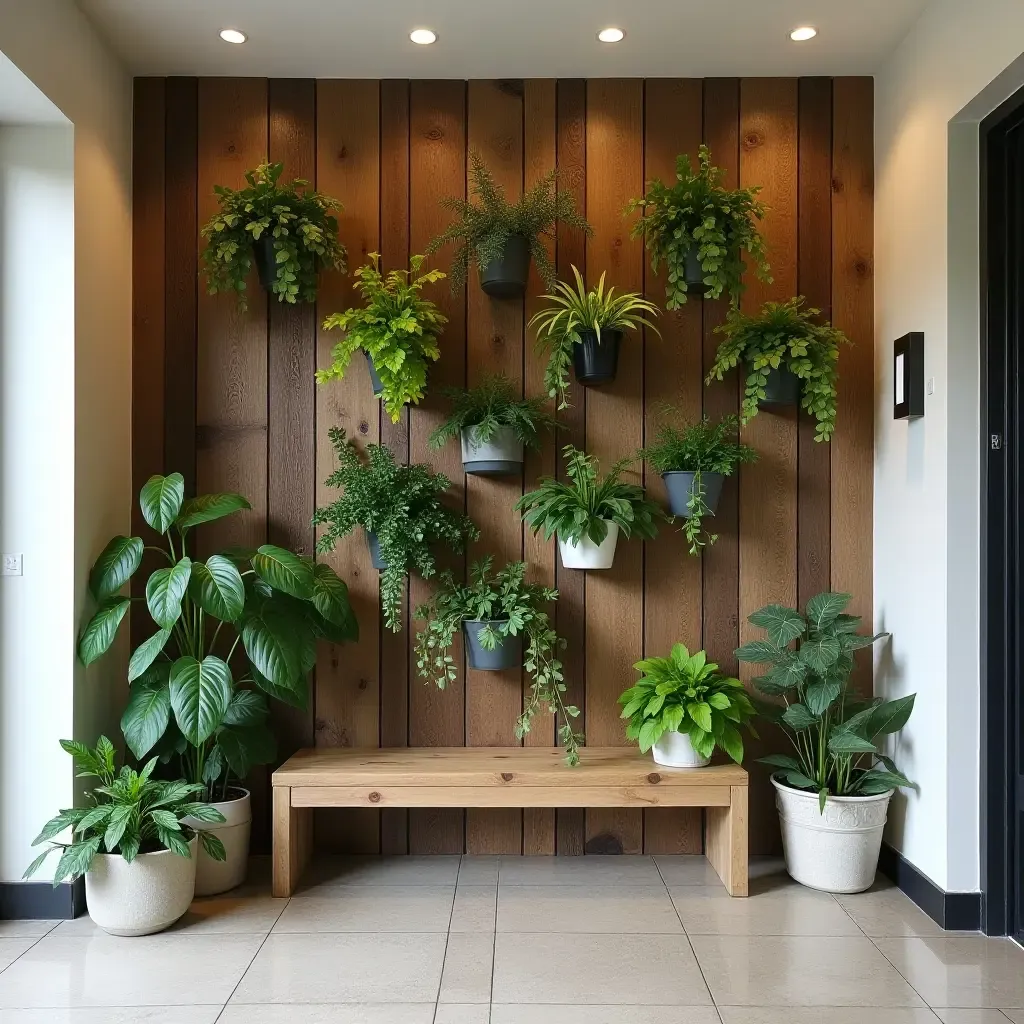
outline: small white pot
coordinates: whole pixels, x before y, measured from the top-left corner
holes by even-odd
[[[891,792],[870,796],[828,797],[823,813],[819,813],[818,794],[788,787],[773,777],[779,814],[787,872],[797,881],[809,887],[833,893],[853,893],[867,890],[874,881]]]
[[[608,569],[612,568],[619,529],[616,523],[607,522],[608,532],[603,542],[599,545],[595,544],[585,535],[578,544],[565,541],[559,536],[558,543],[563,568],[587,570]]]
[[[201,829],[215,834],[225,846],[226,858],[223,862],[216,861],[200,846],[197,865],[195,895],[204,896],[219,894],[241,885],[245,880],[248,864],[250,833],[252,820],[250,794],[248,790],[232,787],[230,791],[242,794],[232,800],[211,803],[227,820],[223,823],[202,822],[190,817],[182,819],[184,823],[196,829]]]
[[[106,932],[120,936],[139,936],[159,932],[169,927],[188,910],[194,895],[196,873],[198,838],[194,836],[190,845],[191,856],[186,858],[167,850],[139,855],[129,864],[118,854],[97,854],[85,876],[86,899],[89,913],[93,921]]]
[[[689,733],[671,731],[664,733],[653,746],[652,753],[655,762],[660,765],[679,768],[698,768],[707,766],[710,762],[710,757],[701,757],[694,748]]]
[[[466,473],[480,475],[517,475],[522,472],[524,457],[524,445],[515,435],[510,427],[504,426],[498,428],[489,441],[482,441],[478,439],[479,426],[470,426],[461,432],[462,459]]]

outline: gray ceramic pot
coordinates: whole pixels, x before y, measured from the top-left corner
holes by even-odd
[[[364,351],[364,355],[366,359],[368,367],[374,396],[378,397],[384,392],[383,384],[376,370],[372,357]]]
[[[378,538],[376,534],[366,530],[365,534],[369,551],[370,550],[372,566],[379,571],[383,571],[389,568],[388,564],[382,557]]]
[[[491,671],[501,671],[516,668],[522,664],[522,637],[507,637],[493,650],[486,650],[480,645],[479,634],[489,623],[484,620],[464,620],[463,625],[466,641],[469,667],[476,670]]]
[[[489,441],[480,441],[477,435],[478,426],[469,426],[461,432],[461,449],[465,473],[480,475],[520,475],[523,469],[524,453],[524,445],[515,435],[511,427],[503,426],[498,428]]]
[[[777,369],[769,369],[765,389],[765,398],[758,403],[761,407],[797,405],[799,401],[801,392],[801,379],[787,368],[781,367]]]
[[[508,240],[502,256],[480,268],[481,287],[486,294],[496,298],[517,298],[525,295],[528,278],[530,258],[529,240],[523,235],[511,235]]]
[[[688,503],[693,492],[696,474],[692,472],[678,471],[672,471],[661,474],[665,483],[672,515],[685,518],[689,516]],[[701,476],[704,493],[704,504],[714,513],[717,509],[724,480],[723,474],[711,472],[703,472]]]
[[[684,277],[688,292],[695,293],[703,287],[704,272],[698,257],[698,250],[692,247],[687,253],[685,263]]]

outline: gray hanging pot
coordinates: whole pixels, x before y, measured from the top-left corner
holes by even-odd
[[[801,379],[786,367],[782,366],[777,369],[769,369],[765,386],[765,397],[759,401],[759,407],[784,406],[790,406],[798,404],[801,392]]]
[[[383,384],[376,370],[372,357],[364,349],[364,355],[366,359],[368,367],[374,396],[379,397],[382,395],[384,388]]]
[[[685,261],[684,278],[688,292],[693,293],[704,287],[704,272],[699,259],[699,251],[697,247],[693,247],[687,251]]]
[[[489,441],[482,441],[477,438],[479,427],[475,425],[465,428],[461,433],[461,446],[464,469],[467,474],[486,475],[520,475],[523,469],[524,455],[524,445],[515,435],[511,427],[503,426],[498,428]]]
[[[670,471],[662,474],[668,495],[671,515],[685,518],[689,517],[688,503],[695,487],[696,473],[685,471]],[[717,472],[701,472],[701,479],[704,492],[703,502],[712,513],[716,512],[725,477]]]
[[[464,620],[463,625],[466,641],[469,667],[476,670],[489,671],[502,671],[516,668],[522,665],[522,637],[502,637],[494,650],[486,650],[480,645],[479,634],[489,624],[489,620]]]
[[[481,287],[485,293],[495,298],[518,298],[525,295],[527,286],[530,260],[530,248],[529,239],[522,235],[511,235],[507,240],[502,256],[479,268]]]
[[[365,531],[366,538],[373,568],[379,571],[383,571],[388,569],[389,565],[387,561],[383,559],[378,538],[376,534],[369,531]]]
[[[276,271],[277,267],[273,236],[269,231],[265,231],[258,240],[253,242],[253,255],[258,275],[259,283],[264,290],[270,292],[276,280]]]

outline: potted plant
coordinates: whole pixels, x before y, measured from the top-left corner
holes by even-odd
[[[755,710],[740,681],[722,674],[717,664],[708,661],[705,650],[691,654],[683,644],[675,644],[669,657],[655,657],[638,661],[634,667],[641,675],[640,679],[620,696],[621,718],[630,720],[626,731],[627,739],[637,741],[643,754],[652,749],[655,762],[668,767],[690,768],[707,766],[716,747],[722,749],[737,763],[742,763],[744,751],[740,726],[749,726]]]
[[[382,398],[392,422],[397,422],[406,403],[417,404],[423,398],[429,362],[440,359],[438,338],[447,320],[432,302],[422,297],[423,288],[446,277],[438,270],[418,274],[425,257],[412,256],[409,271],[392,270],[386,276],[381,274],[379,253],[371,253],[367,264],[355,271],[356,288],[365,301],[365,306],[330,315],[324,322],[324,330],[340,329],[345,332],[332,350],[332,366],[315,374],[319,383],[343,378],[354,353],[362,348],[368,363],[374,395]]]
[[[661,335],[644,314],[658,316],[657,307],[637,293],[626,292],[616,296],[614,288],[604,289],[605,273],[601,275],[597,287],[588,291],[579,270],[573,265],[576,288],[564,282],[557,282],[553,293],[542,297],[552,302],[531,319],[528,326],[537,328],[538,347],[549,356],[543,379],[549,396],[558,399],[558,409],[568,408],[569,366],[573,364],[577,380],[585,386],[596,386],[615,379],[619,348],[625,330],[637,330],[641,325]]]
[[[592,228],[577,210],[571,193],[557,189],[557,171],[553,170],[514,203],[509,203],[502,187],[498,185],[478,154],[471,153],[470,188],[474,202],[448,196],[441,204],[458,218],[427,246],[429,256],[448,243],[456,244],[451,270],[451,289],[456,292],[465,285],[470,262],[477,264],[483,291],[495,298],[515,298],[525,296],[531,254],[545,287],[552,288],[556,279],[556,273],[542,236],[551,236],[556,222],[581,230],[588,236],[592,234]]]
[[[743,290],[743,276],[746,269],[745,253],[753,263],[756,274],[762,281],[771,282],[765,245],[757,226],[767,210],[757,198],[760,186],[727,190],[721,183],[725,172],[711,164],[710,153],[706,146],[701,146],[698,155],[699,168],[695,171],[687,154],[677,157],[676,181],[669,186],[657,179],[648,184],[646,195],[629,203],[628,213],[640,208],[643,212],[633,229],[633,237],[645,237],[655,273],[663,262],[667,270],[667,310],[677,309],[687,301],[688,291],[703,292],[704,298],[717,299],[727,291],[735,306]]]
[[[657,532],[656,519],[663,514],[658,505],[646,498],[640,485],[623,482],[620,478],[631,460],[625,459],[615,463],[605,477],[601,477],[597,460],[570,445],[563,449],[568,483],[545,477],[537,489],[524,495],[515,507],[523,513],[523,519],[534,533],[542,531],[546,541],[556,534],[563,566],[568,569],[610,569],[613,563],[616,544],[620,530],[626,537],[653,538]]]
[[[725,374],[742,362],[746,376],[740,416],[744,424],[756,415],[759,407],[799,403],[816,418],[816,442],[829,441],[835,427],[839,347],[850,342],[843,333],[828,323],[818,323],[819,309],[803,309],[803,296],[781,303],[767,302],[759,314],[749,315],[736,308],[729,309],[725,323],[715,329],[726,337],[720,344],[706,382],[724,379]]]
[[[261,286],[283,302],[315,302],[319,272],[325,269],[346,270],[346,250],[338,238],[338,201],[311,189],[310,182],[300,179],[281,184],[283,163],[265,163],[245,175],[247,187],[237,190],[222,186],[214,187],[220,210],[200,231],[207,242],[202,258],[210,294],[227,291],[236,293],[241,310],[247,307],[246,280],[255,260]]]
[[[225,851],[220,839],[201,825],[225,820],[216,808],[199,800],[204,786],[183,781],[161,781],[151,778],[159,759],[154,757],[138,772],[126,766],[117,770],[113,744],[102,735],[94,750],[74,741],[60,740],[62,748],[73,756],[79,777],[98,778],[100,785],[86,793],[88,806],[63,810],[46,824],[32,846],[50,843],[26,870],[24,877],[30,878],[54,850],[62,851],[53,879],[54,886],[84,876],[89,914],[99,927],[113,935],[138,936],[165,930],[186,912],[194,896],[198,843],[214,862],[224,861]],[[53,842],[60,834],[70,830],[70,842]]]
[[[880,738],[898,732],[908,720],[914,705],[915,694],[890,701],[858,698],[849,688],[855,653],[889,634],[863,635],[857,632],[861,618],[843,613],[851,597],[843,593],[822,593],[808,600],[803,616],[795,609],[769,605],[748,617],[751,623],[766,630],[766,638],[746,643],[735,652],[739,660],[771,666],[753,682],[760,692],[781,702],[761,702],[760,712],[779,725],[793,748],[793,754],[773,754],[759,760],[777,769],[772,780],[776,790],[787,870],[795,880],[814,888],[841,894],[866,890],[874,880],[889,800],[894,790],[911,784],[878,746]]]
[[[543,410],[544,398],[521,398],[507,377],[500,374],[485,378],[478,387],[469,390],[448,389],[443,393],[452,401],[452,412],[446,421],[431,434],[429,441],[432,448],[439,449],[456,436],[460,436],[463,462],[466,473],[485,475],[522,474],[525,447],[536,448],[540,445],[540,429],[554,427],[556,420]]]
[[[358,638],[358,630],[343,581],[326,564],[316,564],[280,547],[266,544],[255,551],[232,551],[195,559],[194,528],[251,507],[239,494],[208,494],[185,500],[182,475],[151,476],[140,492],[139,503],[144,520],[163,538],[163,545],[151,548],[166,563],[148,576],[144,599],[156,630],[133,653],[128,666],[129,700],[120,722],[127,744],[139,760],[154,751],[164,762],[177,759],[183,778],[200,789],[225,820],[216,830],[228,855],[217,863],[200,851],[196,887],[203,896],[240,885],[246,875],[251,814],[249,792],[240,785],[253,767],[272,762],[276,752],[275,738],[267,725],[268,696],[304,710],[308,703],[308,675],[316,659],[316,644],[321,638],[338,643]],[[120,592],[142,563],[142,538],[113,537],[97,560],[90,577],[90,590],[99,607],[81,631],[77,651],[83,664],[89,665],[109,649],[132,600]]]
[[[703,548],[717,540],[717,535],[709,533],[703,527],[703,518],[715,514],[725,477],[731,475],[739,464],[755,462],[758,456],[755,449],[738,442],[738,416],[725,416],[715,425],[706,416],[697,422],[684,427],[671,422],[662,423],[653,443],[639,453],[655,471],[660,473],[665,483],[672,515],[684,519],[683,529],[691,555],[699,555]],[[667,405],[663,414],[670,419],[678,415],[676,410]]]
[[[401,630],[401,602],[404,577],[414,571],[426,579],[436,574],[436,561],[432,546],[442,542],[457,552],[463,552],[466,541],[478,539],[479,531],[468,517],[446,506],[442,499],[452,484],[445,475],[433,473],[427,465],[398,465],[390,449],[382,445],[367,444],[365,462],[342,428],[331,428],[329,435],[340,465],[326,480],[328,487],[343,488],[343,494],[328,506],[315,510],[313,525],[326,527],[316,546],[319,552],[331,551],[338,540],[359,526],[364,528],[374,568],[380,571],[381,603],[386,624],[394,633]]]

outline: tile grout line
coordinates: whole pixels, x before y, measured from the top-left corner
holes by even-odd
[[[458,868],[456,872],[455,886],[452,893],[452,904],[449,916],[448,928],[445,933],[445,941],[434,1011],[431,1024],[436,1024],[440,1001],[440,995],[442,990],[444,973],[451,934],[451,928],[454,917],[454,907],[458,892],[458,884],[463,863],[464,856],[460,854]]]
[[[492,1024],[493,1012],[494,979],[496,958],[497,926],[500,891],[500,866],[501,862],[500,856],[496,864],[495,889],[495,905],[492,938],[492,957],[490,987],[488,1006],[488,1024]]]
[[[864,933],[866,937],[873,947],[883,958],[892,967],[908,986],[936,1018],[941,1020],[933,1007],[923,996],[911,982],[889,958],[879,946],[875,938]]]
[[[49,935],[60,925],[61,921],[57,921],[53,926],[41,935],[37,936],[33,942],[0,971],[0,976],[4,973],[24,956],[40,942]],[[26,936],[26,938],[31,938],[31,936]]]

